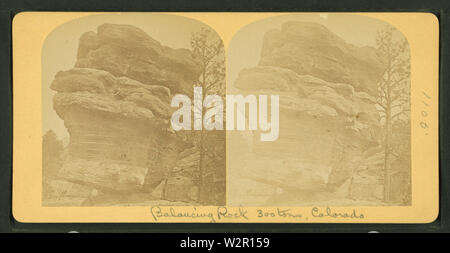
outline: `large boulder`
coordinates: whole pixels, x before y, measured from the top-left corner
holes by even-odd
[[[54,98],[54,108],[61,118],[65,119],[65,111],[75,107],[92,111],[114,115],[126,118],[151,121],[153,124],[157,123],[166,123],[171,114],[171,109],[169,105],[170,90],[165,86],[143,84],[137,81],[124,77],[117,78],[105,71],[95,69],[79,68],[74,68],[67,71],[61,71],[57,73],[54,80],[50,88],[58,92]]]
[[[230,199],[232,204],[243,204],[242,202],[260,205],[271,205],[275,203],[269,201],[276,192],[310,192],[326,190],[334,191],[349,179],[356,168],[364,150],[378,145],[374,138],[379,120],[379,115],[373,103],[374,98],[369,94],[362,92],[358,92],[349,84],[328,82],[309,75],[299,75],[290,69],[267,66],[259,66],[241,71],[234,86],[243,94],[278,94],[280,103],[279,114],[280,128],[279,137],[276,141],[269,143],[259,141],[259,133],[229,134],[229,167],[228,174],[231,179],[229,183]],[[244,153],[240,151],[244,147],[252,152]]]
[[[317,23],[301,22],[293,21],[284,23],[280,30],[271,30],[265,34],[259,65],[264,66],[275,66],[290,69],[301,75],[308,74],[329,82],[350,84],[358,91],[363,91],[373,95],[377,93],[376,84],[385,71],[385,65],[383,59],[376,49],[367,46],[359,47],[348,43],[324,26]]]
[[[343,204],[350,200],[379,200],[380,176],[373,171],[379,171],[380,156],[368,155],[365,151],[378,147],[381,133],[380,116],[375,105],[377,90],[377,82],[384,72],[383,62],[376,49],[368,47],[359,47],[349,44],[320,24],[297,22],[288,22],[283,24],[281,30],[273,30],[266,33],[258,66],[240,71],[237,79],[230,90],[245,94],[278,94],[280,103],[280,125],[279,138],[273,142],[260,142],[258,131],[234,133],[228,133],[228,175],[228,200],[231,205],[309,205],[316,202],[346,199]],[[362,164],[371,159],[373,164],[369,169]],[[248,149],[252,152],[241,152]]]
[[[53,98],[53,108],[63,121],[70,136],[61,168],[51,178],[46,176],[44,186],[45,204],[54,205],[152,205],[161,204],[176,205],[199,202],[199,172],[200,156],[198,132],[174,132],[170,127],[170,117],[176,109],[170,106],[173,95],[179,93],[192,95],[192,87],[200,76],[200,64],[195,60],[191,51],[187,49],[174,49],[163,45],[138,28],[128,25],[104,24],[98,27],[97,32],[87,32],[80,37],[77,59],[74,68],[57,73],[51,87],[56,93]],[[224,204],[225,194],[225,159],[225,133],[221,132],[218,139],[207,136],[205,142],[220,145],[222,156],[218,159],[209,156],[211,152],[205,147],[204,167],[211,167],[211,161],[215,161],[213,168],[219,170],[218,179],[210,180],[216,188],[203,187],[203,192],[209,191],[213,197],[220,196],[220,204]],[[216,204],[210,199],[200,199],[209,204]],[[208,170],[205,176],[211,177]]]
[[[167,178],[167,173],[176,162],[179,153],[192,145],[168,130],[170,117],[174,109],[170,105],[172,94],[178,92],[188,94],[192,92],[192,85],[199,75],[198,66],[187,49],[172,49],[161,44],[136,27],[125,25],[104,24],[98,27],[97,33],[91,32],[85,33],[80,39],[77,60],[74,68],[57,73],[51,87],[55,92],[53,106],[56,112],[63,121],[71,137],[67,149],[69,154],[57,176],[69,182],[85,185],[109,194],[117,191],[121,194],[141,191],[150,192],[162,181]]]
[[[192,56],[191,50],[183,49],[174,49],[161,45],[161,43],[152,38],[139,28],[130,25],[104,24],[99,26],[96,33],[91,31],[84,34],[80,39],[77,60],[75,67],[82,68],[90,68],[104,70],[117,77],[125,76],[138,81],[148,84],[163,85],[169,88],[174,93],[191,94],[193,82],[196,81],[200,73],[199,65]]]
[[[304,125],[308,123],[298,117],[308,117],[320,121],[327,122],[326,126],[330,133],[335,124],[336,130],[348,130],[358,136],[369,141],[373,136],[373,128],[378,126],[380,117],[374,103],[376,98],[364,92],[357,92],[352,85],[341,83],[334,83],[325,81],[309,75],[300,75],[289,69],[269,66],[259,66],[249,69],[245,69],[241,71],[234,85],[239,91],[245,94],[276,94],[280,96],[280,116],[291,114],[292,118],[280,119],[283,125],[281,130],[288,128],[297,121]]]

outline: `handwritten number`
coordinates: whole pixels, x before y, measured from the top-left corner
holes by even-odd
[[[429,128],[428,124],[425,119],[426,118],[427,118],[429,114],[428,111],[424,110],[422,110],[421,113],[422,119],[423,119],[419,124],[422,129],[427,129]],[[429,107],[429,104],[423,100],[430,100],[431,98],[428,94],[423,91],[422,92],[424,99],[423,98],[422,102],[426,107]],[[425,131],[425,135],[428,135],[427,131],[426,133]]]

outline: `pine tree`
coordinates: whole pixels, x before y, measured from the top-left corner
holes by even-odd
[[[381,117],[381,122],[383,126],[384,138],[383,146],[384,152],[384,169],[383,173],[384,183],[384,187],[383,202],[390,202],[391,178],[391,167],[393,151],[392,148],[392,127],[396,120],[401,120],[406,117],[409,118],[408,111],[409,113],[409,87],[410,67],[409,50],[407,42],[403,37],[394,33],[393,27],[387,27],[378,32],[376,39],[377,47],[385,61],[385,71],[381,79],[378,83],[378,93],[376,105]]]
[[[61,161],[63,149],[63,144],[58,138],[54,131],[49,130],[43,135],[42,150],[42,154],[43,172],[44,176],[51,176],[55,175],[58,171],[61,165]]]
[[[191,41],[191,46],[194,58],[200,63],[201,73],[197,82],[194,86],[198,86],[202,87],[202,94],[195,94],[193,95],[200,95],[202,102],[206,95],[213,94],[221,96],[223,100],[225,96],[225,60],[223,43],[217,35],[213,34],[211,30],[202,27],[201,30],[192,34]],[[201,202],[209,202],[213,197],[208,195],[213,193],[208,191],[207,183],[205,179],[210,177],[211,171],[206,171],[207,164],[205,164],[207,154],[214,156],[218,154],[212,154],[213,148],[207,146],[208,136],[207,132],[203,128],[199,133],[198,147],[200,155],[198,169],[198,200]],[[199,112],[202,112],[201,119],[204,120],[204,110],[201,108],[197,108]],[[196,123],[202,125],[203,122]]]

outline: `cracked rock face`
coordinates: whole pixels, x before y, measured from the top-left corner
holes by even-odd
[[[93,32],[87,32],[80,39],[77,60],[75,67],[80,68],[90,68],[104,70],[117,77],[125,76],[129,78],[146,84],[159,85],[169,88],[173,93],[192,94],[192,83],[197,79],[200,74],[200,70],[197,63],[192,57],[190,51],[186,49],[174,49],[164,46],[141,30],[133,26],[127,25],[104,24],[98,27],[97,33]]]
[[[71,159],[64,163],[59,175],[73,182],[84,183],[105,191],[135,191],[142,188],[148,168],[148,150],[152,139],[160,140],[160,135],[168,123],[171,109],[168,103],[170,90],[164,86],[145,85],[139,82],[125,77],[117,78],[106,72],[101,70],[81,68],[76,68],[58,73],[50,88],[59,92],[54,96],[54,109],[63,120],[70,135],[69,151]]]
[[[266,33],[265,37],[259,65],[264,66],[275,66],[289,69],[301,75],[309,75],[314,76],[328,82],[339,83],[344,83],[352,85],[356,91],[362,91],[372,95],[377,95],[376,83],[384,72],[385,68],[382,58],[374,48],[370,47],[358,47],[347,43],[341,38],[330,31],[326,27],[316,23],[300,22],[287,22],[282,25],[281,30],[272,30]]]
[[[192,58],[189,50],[165,47],[134,26],[105,24],[98,27],[97,33],[87,32],[80,39],[77,61],[74,68],[57,73],[50,87],[56,92],[53,103],[54,108],[59,117],[63,119],[70,136],[68,148],[69,156],[59,172],[59,177],[70,182],[85,185],[102,192],[119,193],[146,191],[151,191],[166,177],[168,168],[164,163],[171,159],[176,162],[177,154],[191,146],[167,130],[173,109],[169,105],[173,93],[192,94],[192,82],[198,78],[199,72],[196,64]]]
[[[246,145],[253,151],[246,154],[236,152],[229,155],[236,160],[236,169],[231,169],[227,172],[233,180],[229,181],[231,192],[230,202],[236,199],[251,205],[268,205],[281,204],[306,205],[312,201],[322,201],[312,193],[323,192],[344,195],[336,197],[346,197],[347,191],[340,188],[360,166],[360,161],[366,159],[365,150],[377,147],[380,133],[379,121],[380,117],[375,106],[376,82],[383,72],[383,65],[374,48],[359,48],[347,43],[324,27],[318,24],[299,22],[288,22],[283,24],[281,30],[272,30],[265,34],[261,58],[258,66],[240,71],[239,75],[234,85],[238,93],[253,94],[278,94],[280,103],[280,132],[279,139],[272,143],[266,143],[256,140],[235,138],[236,142],[230,142],[230,151]],[[269,196],[287,197],[282,200]],[[249,165],[239,165],[241,160]],[[293,203],[276,201],[289,201]],[[236,202],[231,204],[244,204]]]

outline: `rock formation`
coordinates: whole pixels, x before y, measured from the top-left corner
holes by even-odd
[[[289,69],[301,75],[312,75],[325,81],[337,83],[344,83],[352,85],[356,91],[363,91],[372,95],[376,94],[376,84],[379,78],[384,72],[385,69],[382,58],[374,48],[366,46],[361,48],[348,43],[341,38],[333,33],[324,26],[316,23],[300,22],[287,22],[282,25],[281,30],[272,30],[266,33],[265,37],[259,65],[264,66],[276,66]]]
[[[98,27],[97,33],[93,32],[88,32],[82,35],[80,39],[77,60],[75,67],[84,68],[92,68],[106,71],[115,76],[126,76],[130,78],[146,84],[161,85],[169,88],[173,93],[192,94],[192,85],[197,79],[200,74],[200,70],[197,62],[193,59],[189,50],[185,49],[174,49],[164,46],[141,30],[135,27],[128,25],[105,24]]]
[[[117,201],[127,202],[132,194],[143,194],[142,201],[148,201],[155,197],[155,189],[164,188],[165,193],[156,198],[172,201],[194,202],[196,189],[193,170],[180,175],[174,167],[185,166],[185,150],[193,148],[194,142],[181,138],[170,129],[170,118],[174,109],[169,106],[174,93],[191,94],[194,81],[198,79],[200,72],[197,64],[188,49],[174,49],[164,46],[134,26],[105,24],[98,27],[97,32],[86,32],[80,39],[76,64],[73,69],[58,72],[50,87],[56,92],[53,103],[55,111],[64,122],[71,138],[66,151],[68,155],[59,171],[57,179],[49,183],[58,197],[73,197],[73,204],[78,205],[80,201],[88,205],[102,205],[99,195],[123,197],[108,197],[116,201],[109,204],[121,204]],[[191,159],[190,164],[197,162]]]
[[[380,137],[379,114],[375,108],[376,81],[383,75],[383,65],[374,48],[366,47],[360,48],[347,43],[322,25],[312,23],[294,22],[283,23],[281,30],[273,30],[266,33],[259,66],[241,71],[234,85],[238,93],[259,94],[280,94],[280,138],[272,143],[261,142],[236,138],[229,142],[230,157],[237,162],[228,169],[230,181],[229,186],[231,204],[270,205],[277,204],[308,205],[321,202],[320,192],[324,194],[335,194],[333,199],[350,198],[349,180],[355,175],[355,171],[360,170],[362,177],[354,179],[353,191],[358,193],[351,196],[360,200],[373,200],[380,196],[377,191],[367,191],[355,190],[357,183],[365,180],[378,189],[380,185],[376,179],[367,179],[368,174],[366,159],[376,159],[371,164],[380,168],[379,152],[365,153],[369,149],[376,149]],[[248,153],[237,152],[233,154],[234,147],[239,150],[240,145],[252,150]],[[239,166],[238,160],[247,165]]]

